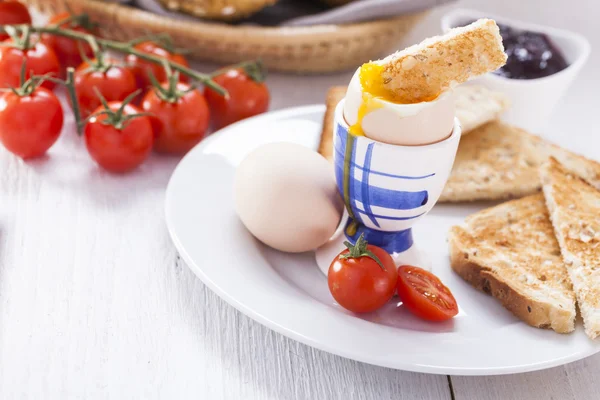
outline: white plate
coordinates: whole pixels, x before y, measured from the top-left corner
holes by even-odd
[[[573,334],[564,335],[529,327],[517,319],[492,298],[473,289],[450,270],[445,234],[450,226],[461,222],[465,216],[483,207],[479,205],[437,205],[414,230],[416,244],[429,251],[435,273],[451,288],[460,306],[460,315],[447,323],[429,323],[415,318],[401,307],[391,304],[375,313],[359,316],[345,311],[335,303],[329,292],[326,279],[316,266],[313,253],[294,255],[281,253],[261,245],[244,228],[233,210],[232,184],[235,167],[250,150],[264,143],[276,141],[289,141],[316,148],[325,107],[317,105],[274,112],[235,124],[206,139],[183,159],[172,176],[166,195],[166,220],[173,240],[179,252],[196,275],[223,299],[248,316],[278,332],[306,344],[344,357],[391,368],[428,373],[462,375],[488,375],[532,371],[564,364],[593,354],[600,350],[600,344],[586,338],[581,325]]]

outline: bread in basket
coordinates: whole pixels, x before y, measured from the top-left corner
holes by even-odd
[[[339,71],[354,68],[361,63],[378,58],[398,48],[403,37],[427,12],[422,11],[386,19],[351,24],[279,27],[236,25],[198,20],[181,20],[116,3],[108,3],[98,0],[21,0],[45,13],[52,14],[69,10],[77,13],[84,12],[100,25],[100,34],[110,39],[127,40],[154,32],[164,32],[170,34],[177,47],[187,48],[193,58],[224,64],[228,64],[250,59],[261,58],[266,66],[271,70],[301,73],[318,73]]]

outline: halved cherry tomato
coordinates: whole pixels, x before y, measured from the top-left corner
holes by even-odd
[[[49,90],[39,86],[31,94],[22,96],[12,92],[5,92],[0,99],[0,141],[8,150],[24,159],[28,159],[42,156],[55,143],[59,136],[63,125],[63,111],[60,103],[56,96]]]
[[[20,75],[24,60],[26,64],[26,80],[32,75],[42,75],[49,74],[58,77],[60,69],[60,64],[53,50],[42,43],[38,42],[28,49],[24,50],[11,46],[12,40],[10,39],[3,43],[8,45],[0,48],[0,87],[4,88],[20,86]],[[51,90],[55,85],[52,81],[46,81],[41,85]]]
[[[109,116],[102,114],[91,118],[85,127],[84,131],[86,146],[90,155],[100,166],[109,171],[117,173],[123,173],[135,169],[145,161],[151,152],[153,143],[153,134],[151,122],[147,116],[137,116],[123,123],[120,128],[108,123]],[[123,106],[123,116],[133,115],[141,113],[140,109],[130,104]],[[120,102],[110,102],[109,109],[116,112],[124,104]],[[105,110],[101,106],[97,111]]]
[[[74,83],[82,117],[85,118],[93,112],[101,105],[101,101],[96,92],[95,87],[107,101],[122,101],[137,89],[135,78],[132,72],[128,69],[117,65],[118,61],[106,59],[104,63],[114,63],[105,71],[94,69],[95,60],[92,60],[92,65],[85,62],[78,67],[75,73]]]
[[[209,110],[202,92],[197,89],[189,91],[190,87],[187,83],[178,83],[176,89],[182,96],[172,102],[160,98],[156,90],[150,90],[143,99],[142,109],[151,114],[150,118],[153,125],[155,136],[154,148],[159,152],[174,154],[181,154],[187,152],[205,137],[209,121]],[[170,84],[166,83],[161,86],[168,90]]]
[[[144,60],[133,54],[126,55],[126,61],[136,76],[138,88],[146,91],[151,84],[149,76],[151,71],[158,82],[162,82],[166,80],[166,73],[162,65]],[[134,48],[140,51],[164,58],[169,61],[188,67],[189,63],[185,57],[179,54],[172,53],[161,47],[152,41],[148,41],[137,44]],[[179,77],[181,82],[187,82],[187,79],[183,74]]]
[[[80,48],[83,50],[85,55],[89,58],[93,58],[93,53],[92,49],[88,43],[84,41],[80,41],[61,36],[49,34],[42,34],[42,42],[54,50],[64,70],[68,67],[78,67],[82,62],[82,58]],[[93,33],[73,22],[65,22],[72,16],[67,11],[56,15],[50,19],[48,25],[59,25],[59,27],[83,33]]]
[[[457,315],[458,311],[457,302],[449,289],[433,274],[421,268],[412,266],[401,266],[398,270],[397,292],[405,307],[414,314],[421,318],[431,321],[442,321],[447,320]]]
[[[362,313],[374,311],[380,308],[388,302],[394,294],[398,277],[396,266],[391,256],[384,250],[376,246],[368,245],[361,236],[357,241],[355,245],[342,252],[333,260],[328,272],[328,283],[330,291],[336,301],[343,307],[353,312]]]
[[[254,81],[245,73],[237,69],[233,69],[214,78],[214,81],[228,91],[229,96],[227,97],[221,95],[209,88],[206,89],[205,95],[212,113],[214,126],[216,130],[246,118],[263,113],[269,108],[270,96],[267,86],[263,83]]]
[[[7,25],[30,24],[32,23],[32,19],[30,14],[26,6],[16,1],[0,1],[0,25]],[[6,40],[9,36],[4,33],[0,33],[0,41]]]

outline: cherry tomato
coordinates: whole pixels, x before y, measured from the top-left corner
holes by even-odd
[[[421,268],[412,266],[401,266],[398,270],[398,279],[397,288],[398,294],[405,307],[414,314],[421,318],[431,321],[443,321],[454,317],[458,312],[458,307],[455,298],[447,287],[433,274]]]
[[[132,54],[126,55],[126,61],[133,71],[135,73],[139,89],[146,91],[151,84],[149,75],[152,71],[158,82],[162,82],[166,80],[166,73],[162,65],[154,63],[141,59],[137,56]],[[147,41],[136,45],[135,48],[140,51],[164,58],[175,63],[188,67],[189,63],[185,57],[179,54],[175,54],[168,51],[151,41]],[[182,74],[179,81],[186,82],[187,78]]]
[[[109,117],[103,114],[91,118],[85,127],[84,132],[86,146],[91,157],[103,168],[111,172],[122,173],[135,169],[145,161],[152,150],[153,140],[153,134],[151,122],[147,116],[138,116],[124,123],[123,127],[119,128],[105,123]],[[131,115],[141,113],[140,109],[128,103],[123,110],[123,115]],[[116,111],[122,106],[122,102],[109,102],[110,110]],[[101,106],[97,111],[104,110]]]
[[[105,72],[95,70],[93,66],[84,62],[76,69],[74,83],[78,102],[80,106],[81,115],[84,119],[93,112],[101,105],[101,101],[95,90],[96,87],[98,90],[107,101],[122,101],[129,95],[137,90],[135,78],[133,74],[129,69],[115,65],[112,66]],[[116,63],[118,62],[107,59],[106,63]]]
[[[39,86],[29,95],[20,96],[12,92],[5,92],[0,99],[0,141],[8,150],[24,159],[28,159],[42,156],[55,143],[59,136],[63,125],[63,111],[60,103],[56,96],[49,90]]]
[[[384,250],[378,247],[367,244],[361,236],[354,247],[340,253],[333,261],[328,272],[328,283],[330,291],[336,301],[343,307],[353,312],[360,313],[375,311],[387,303],[394,294],[398,277],[396,266],[391,256]]]
[[[28,24],[32,24],[32,19],[30,14],[26,6],[16,1],[9,1],[5,2],[0,2],[0,25],[7,25]],[[0,41],[6,40],[9,36],[4,33],[0,33]]]
[[[82,59],[80,51],[80,46],[88,58],[93,58],[93,52],[89,44],[83,41],[80,41],[61,36],[48,34],[42,34],[42,42],[50,48],[54,50],[64,70],[68,67],[77,67],[82,63]],[[63,22],[71,17],[70,13],[67,12],[58,14],[51,18],[48,25],[59,25],[59,27],[83,33],[92,33],[84,28],[75,24],[67,22]]]
[[[210,108],[213,113],[213,120],[215,128],[219,129],[233,123],[249,117],[263,113],[268,109],[270,98],[268,87],[263,83],[255,82],[243,72],[238,70],[231,70],[217,77],[213,80],[229,92],[229,97],[222,96],[208,87],[206,91],[206,98]]]
[[[20,74],[24,60],[26,64],[26,80],[32,75],[41,75],[50,74],[58,78],[60,68],[60,64],[53,50],[42,43],[38,42],[31,48],[27,50],[23,50],[10,46],[0,47],[0,87],[4,88],[20,86]],[[51,89],[56,85],[52,82],[46,80],[41,86]],[[10,40],[3,43],[10,43],[13,41]]]
[[[148,92],[142,102],[142,110],[152,114],[151,119],[155,136],[154,149],[160,152],[175,154],[182,154],[187,152],[205,137],[209,121],[209,110],[203,94],[197,89],[186,93],[175,102],[171,102],[161,99],[155,89]],[[177,83],[177,91],[184,92],[190,89],[190,85],[183,83]],[[168,89],[169,84],[162,84],[163,88]]]

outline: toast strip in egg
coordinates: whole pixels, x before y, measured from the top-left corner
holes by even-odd
[[[504,65],[507,59],[498,27],[494,21],[489,19],[481,19],[467,26],[455,28],[444,35],[430,38],[420,43],[393,54],[382,60],[371,63],[374,67],[373,80],[381,79],[381,83],[387,92],[391,94],[397,103],[414,103],[433,100],[446,90],[477,76],[493,71]]]

